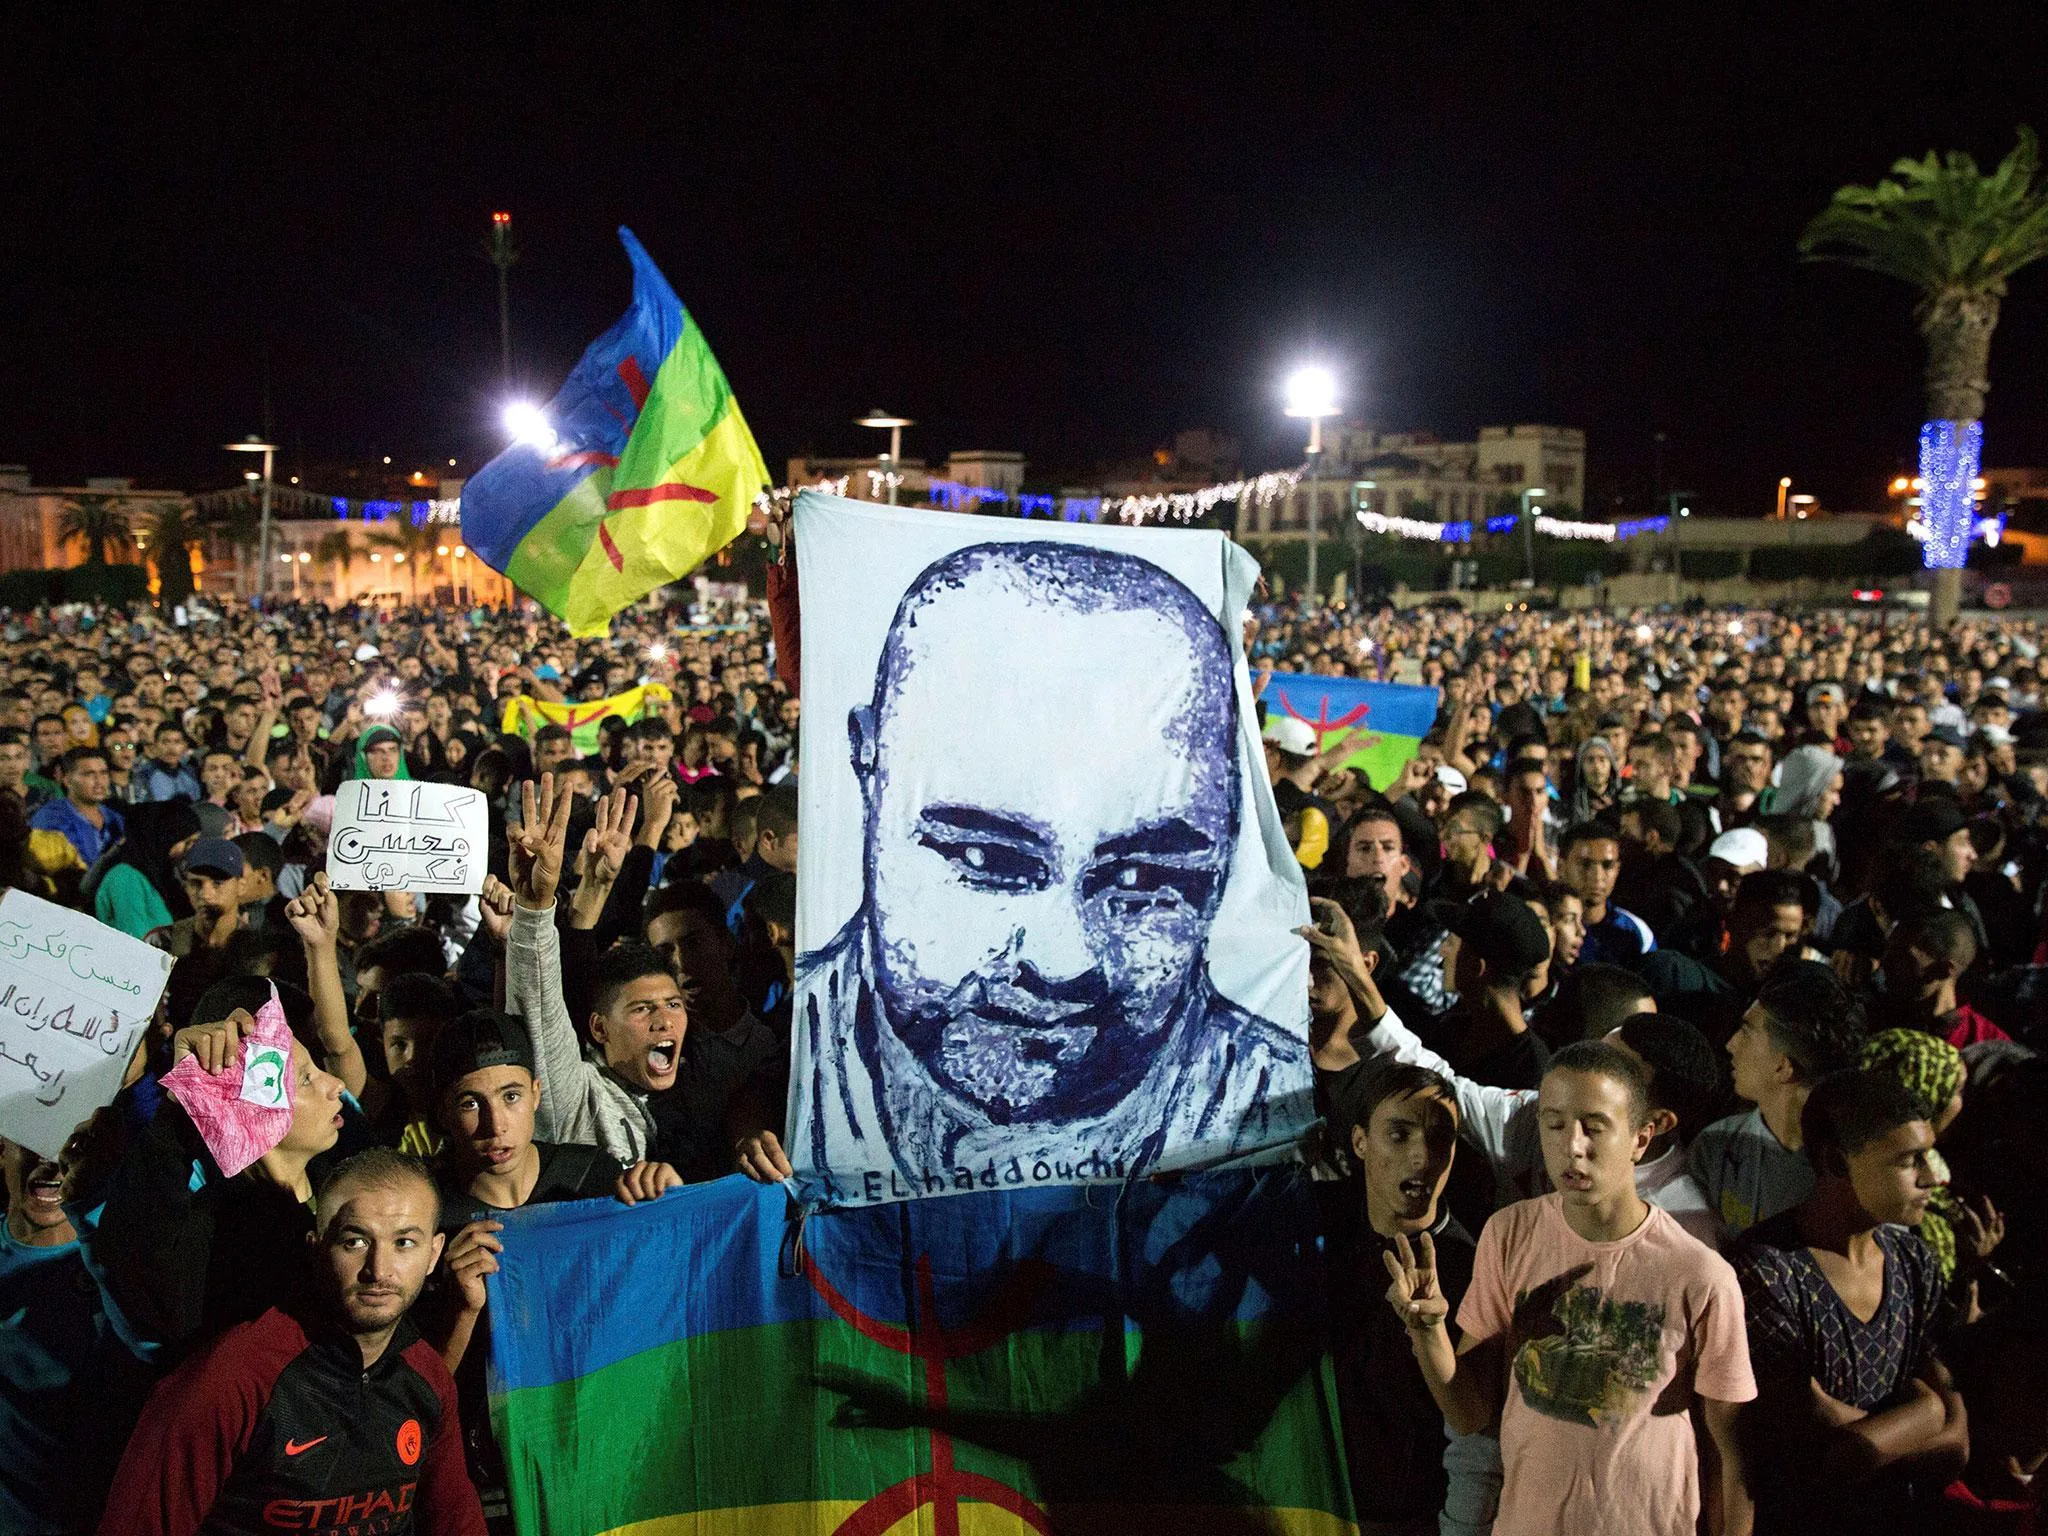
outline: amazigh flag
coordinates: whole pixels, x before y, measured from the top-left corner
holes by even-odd
[[[1326,751],[1354,729],[1363,731],[1339,766],[1365,768],[1373,788],[1384,791],[1396,784],[1404,767],[1417,753],[1421,738],[1433,727],[1439,708],[1439,690],[1432,687],[1378,683],[1349,678],[1279,672],[1269,674],[1260,696],[1269,718],[1282,713],[1304,721],[1316,729],[1319,747]]]
[[[881,1536],[885,1533],[1264,1532],[1279,1536],[1342,1536],[1353,1531],[1323,1330],[1313,1201],[1300,1167],[1132,1183],[1113,1198],[1075,1186],[1006,1190],[1010,1169],[989,1165],[985,1193],[814,1214],[797,1226],[784,1190],[730,1177],[627,1209],[606,1201],[530,1207],[507,1214],[500,1273],[490,1281],[491,1401],[516,1527],[528,1536]]]
[[[699,328],[630,231],[618,230],[634,270],[633,302],[624,317],[590,347],[545,411],[546,428],[508,448],[467,482],[461,499],[462,535],[475,553],[562,618],[575,636],[602,633],[612,615],[641,596],[690,572],[741,532],[755,498],[770,481],[758,447]]]
[[[536,731],[549,724],[567,725],[579,757],[597,755],[602,745],[600,722],[613,715],[631,723],[659,713],[659,705],[673,696],[666,684],[648,683],[607,698],[573,702],[542,701],[523,694],[506,699],[500,727],[501,733],[531,739]]]

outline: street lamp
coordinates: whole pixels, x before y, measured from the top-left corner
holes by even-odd
[[[1531,487],[1522,492],[1520,498],[1520,513],[1525,551],[1526,578],[1529,589],[1533,591],[1536,584],[1536,576],[1533,552],[1533,532],[1532,501],[1544,498],[1548,494],[1543,487]]]
[[[273,458],[276,445],[251,434],[243,440],[223,445],[227,451],[262,453],[260,530],[259,541],[259,597],[267,597],[270,583],[269,565],[273,475]]]
[[[1289,417],[1309,419],[1310,427],[1307,452],[1309,488],[1307,571],[1307,591],[1311,606],[1319,602],[1318,578],[1321,420],[1339,413],[1335,375],[1327,367],[1311,364],[1298,367],[1286,380],[1284,413]]]
[[[898,479],[897,468],[900,458],[900,435],[902,429],[916,424],[909,419],[895,416],[877,407],[855,423],[865,428],[889,430],[890,444],[884,467],[884,477],[888,492],[888,505],[896,505],[898,501]]]
[[[1782,522],[1786,517],[1788,495],[1792,482],[1790,477],[1782,477],[1778,483],[1776,518]]]

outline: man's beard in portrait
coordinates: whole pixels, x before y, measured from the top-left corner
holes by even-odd
[[[940,1084],[1001,1126],[1089,1119],[1113,1109],[1129,1095],[1155,1061],[1168,1026],[1178,1016],[1187,993],[1187,981],[1163,994],[1165,1002],[1154,1019],[1135,1017],[1111,991],[1100,967],[1068,980],[1050,981],[1028,963],[1007,958],[1003,964],[973,972],[949,990],[922,988],[908,997],[883,978],[878,989],[883,1028],[889,1027]]]

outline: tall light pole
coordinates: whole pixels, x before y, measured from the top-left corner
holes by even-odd
[[[886,412],[877,406],[855,424],[866,428],[889,430],[890,444],[884,467],[884,479],[888,495],[888,505],[898,504],[898,465],[900,461],[900,436],[902,428],[914,425],[913,421]]]
[[[1543,487],[1532,487],[1524,490],[1520,496],[1520,514],[1525,552],[1526,579],[1529,589],[1533,591],[1536,584],[1536,574],[1533,550],[1533,525],[1532,502],[1543,498],[1548,494]]]
[[[501,343],[501,373],[508,388],[512,381],[509,329],[509,267],[518,260],[511,236],[511,214],[507,211],[497,211],[492,214],[492,230],[487,246],[487,258],[498,272]]]
[[[270,582],[270,539],[272,502],[274,445],[252,434],[241,441],[223,445],[227,451],[254,453],[260,452],[263,456],[261,478],[258,596],[267,598]]]
[[[1309,419],[1310,427],[1307,455],[1307,474],[1309,486],[1307,569],[1307,595],[1311,606],[1320,605],[1318,574],[1320,491],[1321,419],[1338,414],[1336,377],[1326,366],[1307,365],[1297,368],[1286,381],[1284,411],[1288,417]]]
[[[1786,519],[1788,495],[1792,482],[1790,477],[1782,477],[1778,483],[1778,488],[1776,508],[1776,519],[1782,521]]]

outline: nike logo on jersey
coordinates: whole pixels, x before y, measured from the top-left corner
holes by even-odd
[[[288,1440],[285,1449],[285,1455],[292,1457],[297,1456],[323,1442],[330,1436],[323,1435],[306,1441]]]

